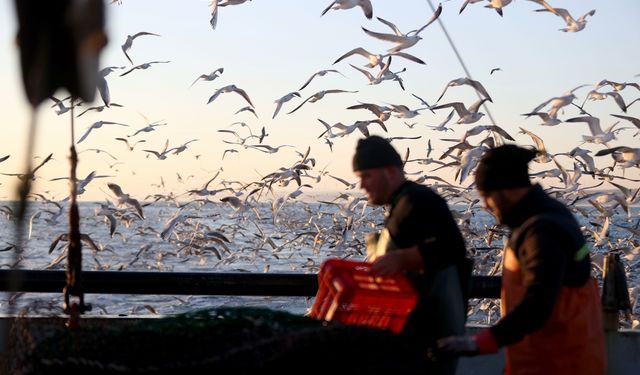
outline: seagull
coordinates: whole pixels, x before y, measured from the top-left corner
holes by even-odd
[[[549,154],[546,149],[545,145],[543,141],[540,137],[529,131],[521,127],[519,128],[522,135],[523,134],[529,135],[536,144],[537,155],[534,159],[535,162],[542,163],[547,163],[553,160],[553,155]]]
[[[392,111],[399,114],[395,115],[394,116],[394,117],[399,118],[408,118],[406,119],[412,118],[418,115],[419,115],[419,111],[427,109],[432,109],[427,107],[419,108],[418,108],[414,110],[409,109],[407,106],[403,105],[399,105],[389,104],[393,107]]]
[[[349,65],[353,68],[364,74],[368,79],[370,85],[375,85],[380,83],[385,80],[394,80],[399,82],[401,88],[404,90],[404,88],[401,78],[396,74],[406,71],[406,67],[401,71],[396,73],[390,72],[389,68],[391,64],[391,56],[389,56],[387,62],[381,70],[377,74],[375,77],[368,71],[350,64]]]
[[[554,126],[559,124],[563,122],[563,121],[557,118],[552,118],[548,113],[544,112],[534,112],[530,113],[526,113],[521,115],[524,116],[538,116],[544,122],[539,125],[548,126]]]
[[[501,71],[502,71],[502,69],[498,67],[496,68],[491,69],[490,74],[491,76],[494,72]]]
[[[393,52],[382,55],[378,54],[379,55],[373,54],[364,49],[365,48],[358,47],[346,53],[338,58],[333,64],[335,64],[350,56],[357,54],[366,57],[370,63],[364,66],[371,68],[375,67],[377,64],[381,69],[384,65],[384,58],[391,56],[395,56],[402,57],[414,62],[421,64],[426,64],[424,61],[414,56],[404,52]]]
[[[122,138],[119,137],[114,139],[117,140],[124,142],[129,150],[132,151],[133,151],[135,146],[139,143],[143,143],[147,141],[145,140],[140,140],[136,141],[133,145],[130,144],[126,138]]]
[[[35,172],[39,169],[45,164],[51,160],[53,160],[53,153],[51,153],[46,157],[45,157],[41,163],[32,169],[29,173],[25,174],[13,173],[0,173],[2,175],[15,176],[19,178],[17,179],[23,180],[27,179],[27,178],[31,180],[35,180]],[[6,160],[6,156],[5,159],[3,160]]]
[[[460,78],[452,80],[448,83],[440,96],[436,101],[437,104],[444,95],[449,87],[452,87],[464,85],[468,85],[474,88],[478,92],[485,98],[492,103],[492,99],[486,90],[480,82],[468,78],[464,78]]]
[[[431,18],[425,25],[418,29],[407,32],[409,33],[404,34],[392,23],[381,18],[377,17],[378,20],[392,29],[395,34],[384,34],[370,31],[363,27],[362,28],[365,33],[377,39],[388,41],[396,43],[396,46],[388,50],[388,52],[398,52],[414,45],[420,40],[422,39],[418,34],[438,18],[442,11],[442,6],[440,3],[437,9]]]
[[[390,118],[392,109],[388,107],[369,103],[363,103],[351,106],[346,109],[366,109],[372,112],[381,121],[385,121]]]
[[[555,155],[565,155],[570,156],[574,158],[579,158],[579,160],[585,167],[585,172],[592,173],[596,171],[595,163],[593,159],[589,154],[592,151],[578,147],[576,147],[568,153],[559,153]]]
[[[625,120],[630,121],[634,126],[640,130],[640,119],[633,117],[629,116],[625,116],[621,115],[611,114],[611,116],[619,118]]]
[[[168,144],[169,140],[167,139],[162,150],[158,151],[144,149],[142,151],[153,154],[157,157],[158,160],[165,160],[170,152],[172,151],[172,149],[168,149]]]
[[[435,114],[435,112],[431,109],[431,105],[428,104],[425,100],[418,96],[414,94],[411,95],[418,99],[421,103],[422,104],[426,106],[431,112]]]
[[[611,85],[614,90],[614,91],[618,92],[626,88],[627,86],[634,87],[639,90],[640,90],[640,84],[636,83],[626,83],[628,82],[620,83],[616,82],[607,80],[606,79],[601,81],[596,85],[596,89],[598,89],[604,86]]]
[[[71,110],[71,107],[66,107],[63,101],[58,99],[54,96],[50,96],[49,99],[50,99],[56,103],[52,106],[52,108],[57,106],[58,107],[55,111],[57,115],[61,115]]]
[[[273,120],[279,112],[283,104],[291,100],[295,97],[301,98],[300,94],[296,91],[295,92],[291,92],[278,99],[273,102],[276,103],[276,108],[272,117]]]
[[[97,87],[102,100],[105,106],[109,107],[111,99],[110,98],[110,92],[106,78],[109,74],[116,70],[120,70],[126,68],[123,66],[119,67],[115,66],[110,66],[102,69],[98,72],[97,83]]]
[[[486,7],[484,8],[490,8],[495,9],[498,14],[499,14],[502,18],[503,14],[502,8],[506,7],[508,5],[513,1],[511,0],[488,0],[489,4],[484,6]]]
[[[636,166],[640,166],[640,148],[633,148],[625,146],[617,146],[619,147],[610,148],[598,151],[594,156],[601,156],[610,154],[616,163],[620,163],[622,168],[626,168]]]
[[[325,131],[318,136],[317,138],[321,138],[322,136],[326,134],[325,139],[334,138],[338,136],[331,131],[334,127],[338,128],[345,127],[345,125],[339,122],[333,125],[330,125],[321,119],[318,119],[325,128]],[[330,148],[332,148],[331,145]]]
[[[105,105],[100,106],[96,106],[90,107],[85,110],[76,116],[77,118],[81,116],[90,111],[101,112],[107,108],[112,107],[110,106],[117,107],[122,107],[124,106],[117,103],[110,103],[109,106]]]
[[[484,98],[479,100],[474,103],[467,109],[462,102],[454,102],[440,105],[432,107],[433,110],[449,107],[453,107],[459,116],[460,117],[457,121],[456,124],[469,124],[477,122],[485,114],[479,111],[480,106],[486,101],[490,99]]]
[[[584,117],[579,117],[571,118],[564,121],[567,122],[586,122],[589,126],[589,128],[592,136],[582,135],[583,141],[590,143],[602,144],[607,145],[608,142],[615,139],[615,134],[614,127],[619,123],[617,122],[615,123],[605,131],[602,130],[600,126],[600,119],[596,117],[590,116],[582,116]]]
[[[200,80],[207,81],[212,81],[219,77],[219,74],[221,74],[225,71],[223,67],[221,67],[208,74],[202,74],[196,78],[190,87],[192,87],[197,82]]]
[[[96,171],[92,171],[83,179],[81,179],[77,180],[76,187],[76,194],[79,195],[83,194],[87,185],[96,178],[100,178],[113,177],[115,176],[103,175],[96,175]],[[59,178],[55,178],[48,180],[50,181],[54,181],[66,179],[67,181],[70,177],[57,177]]]
[[[230,5],[237,5],[245,3],[248,0],[212,0],[209,4],[211,17],[209,22],[213,30],[215,30],[217,24],[218,12],[218,7],[224,7]]]
[[[322,99],[326,94],[337,93],[356,93],[359,91],[350,91],[338,89],[332,89],[328,90],[321,90],[310,96],[306,99],[299,105],[296,108],[286,114],[290,114],[296,111],[304,105],[307,101],[311,103],[317,102],[318,101]]]
[[[587,100],[595,101],[596,100],[603,100],[608,97],[612,97],[618,106],[622,111],[626,113],[627,109],[627,105],[626,105],[622,96],[616,91],[604,93],[599,92],[596,90],[591,90],[587,95],[581,107],[585,107],[584,106]]]
[[[295,147],[292,145],[282,145],[275,147],[273,147],[268,145],[264,145],[258,144],[260,145],[248,145],[245,147],[249,148],[253,148],[263,152],[266,153],[272,154],[277,152],[283,147]]]
[[[144,127],[139,129],[131,135],[127,135],[127,137],[132,137],[142,132],[148,132],[155,131],[156,127],[168,125],[165,123],[160,123],[160,121],[155,121],[157,122],[151,123],[149,124]]]
[[[341,132],[333,134],[336,136],[343,137],[355,131],[356,129],[360,131],[365,137],[369,137],[370,135],[368,128],[369,124],[375,123],[379,124],[382,129],[386,132],[388,132],[387,128],[382,121],[377,119],[375,120],[357,121],[351,125],[344,125],[340,123],[334,125],[333,128],[339,129]]]
[[[472,4],[477,3],[485,0],[465,0],[465,1],[461,7],[459,11],[459,14],[461,14],[468,4]]]
[[[528,113],[537,113],[540,109],[544,108],[547,104],[551,103],[551,109],[548,113],[551,118],[557,118],[557,114],[558,110],[567,105],[571,104],[576,97],[573,92],[588,85],[580,85],[558,97],[554,97],[546,101],[539,105]]]
[[[101,128],[104,125],[115,125],[129,127],[129,125],[116,122],[106,121],[97,121],[90,125],[82,136],[76,143],[77,144],[78,144],[85,140],[91,132],[92,130]]]
[[[128,74],[137,69],[145,70],[149,68],[152,64],[163,63],[168,63],[171,61],[154,61],[146,63],[145,63],[135,66],[129,70],[119,76],[123,76]]]
[[[336,73],[341,75],[346,78],[342,73],[337,70],[333,69],[328,69],[330,70],[321,70],[313,74],[303,85],[298,91],[299,91],[303,90],[316,76],[322,77],[329,73]]]
[[[144,215],[140,203],[135,199],[130,197],[129,194],[124,193],[120,186],[114,183],[108,183],[107,185],[112,192],[116,195],[117,199],[117,205],[120,206],[127,205],[134,208],[137,214],[140,218],[144,219]]]
[[[321,15],[322,16],[330,10],[332,9],[335,10],[343,9],[344,10],[353,8],[357,6],[361,7],[365,15],[368,19],[372,19],[373,13],[373,9],[370,0],[335,0],[325,9],[324,9]]]
[[[183,152],[187,149],[187,145],[193,142],[198,141],[198,139],[193,139],[184,143],[179,146],[171,148],[169,151],[173,151],[173,155],[177,155]]]
[[[238,114],[242,112],[251,112],[257,118],[259,118],[257,114],[254,109],[250,106],[246,106],[242,108],[235,112],[235,114]]]
[[[130,62],[133,66],[133,63],[130,57],[127,52],[131,49],[134,40],[139,37],[142,36],[148,35],[157,36],[161,36],[159,35],[154,33],[146,32],[139,32],[133,35],[127,35],[127,38],[125,42],[121,47],[126,57]]]
[[[453,116],[456,110],[452,110],[449,114],[445,119],[445,120],[438,125],[434,126],[427,125],[427,127],[431,128],[437,131],[449,131],[449,130],[453,131],[454,130],[446,127],[446,126]]]
[[[499,134],[502,137],[506,139],[512,141],[516,140],[510,136],[505,130],[500,127],[496,125],[478,125],[466,131],[463,137],[459,142],[464,142],[468,137],[472,136],[477,135],[485,131]]]
[[[213,95],[211,96],[206,104],[209,104],[215,100],[220,94],[225,93],[235,92],[236,93],[243,97],[251,106],[252,107],[254,107],[247,93],[243,90],[239,88],[232,84],[221,88],[215,91]]]
[[[578,32],[584,29],[587,23],[586,18],[588,16],[593,16],[595,13],[595,9],[588,12],[575,20],[566,9],[560,8],[554,8],[549,5],[546,1],[542,0],[530,0],[544,7],[544,9],[538,9],[534,11],[539,12],[550,12],[562,18],[566,22],[567,27],[559,30],[565,32]]]

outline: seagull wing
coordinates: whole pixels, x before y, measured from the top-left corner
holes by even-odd
[[[76,143],[77,144],[78,144],[85,140],[94,128],[93,126],[90,126],[86,131],[78,140]]]
[[[364,49],[365,48],[358,47],[346,53],[338,58],[333,64],[335,64],[352,55],[357,54],[361,55],[369,59],[370,56],[376,56],[369,52]]]
[[[322,16],[328,12],[333,6],[337,1],[338,0],[334,1],[326,8],[325,8],[321,14],[321,16]]]
[[[419,59],[419,58],[407,53],[403,52],[394,52],[389,54],[393,55],[398,56],[420,64],[426,64],[423,60]]]
[[[351,67],[357,70],[362,73],[367,77],[370,82],[373,82],[375,79],[371,73],[366,70],[355,66],[351,64],[349,64]]]
[[[241,89],[236,87],[233,91],[237,93],[243,97],[252,107],[254,107],[248,95],[245,91]]]
[[[310,96],[306,99],[299,105],[291,111],[286,114],[290,114],[296,111],[300,108],[308,101],[315,96],[315,94]]]
[[[611,114],[611,116],[626,120],[630,121],[631,123],[639,129],[640,129],[640,119],[633,117],[629,116],[625,116],[621,115]]]
[[[457,114],[461,117],[465,116],[469,114],[469,112],[465,107],[463,103],[459,102],[451,102],[453,103],[448,103],[432,107],[433,110],[438,109],[450,107],[453,107]]]
[[[363,31],[370,36],[374,37],[374,38],[386,41],[388,41],[396,43],[401,43],[405,42],[406,38],[404,36],[400,36],[391,34],[386,34],[374,32],[370,31],[363,27],[362,26]]]
[[[394,32],[396,36],[403,36],[403,33],[398,29],[396,25],[390,22],[385,20],[380,17],[377,17],[378,20],[382,23],[389,27]]]
[[[118,197],[122,196],[124,194],[120,186],[114,183],[108,183],[107,185],[110,190]]]
[[[223,91],[225,89],[223,88],[216,90],[212,96],[211,96],[206,104],[208,104],[215,100]]]
[[[298,91],[300,91],[304,89],[313,79],[314,78],[318,75],[318,73],[314,73],[303,85]]]
[[[535,143],[537,148],[539,152],[546,152],[546,149],[543,140],[539,137],[533,133],[521,127],[520,126],[521,133],[529,135]]]
[[[442,12],[442,4],[440,3],[438,7],[432,16],[426,24],[419,29],[415,31],[415,35],[417,35],[421,32],[438,18]]]
[[[569,119],[568,119],[564,122],[586,122],[589,126],[591,134],[594,136],[598,135],[603,134],[603,132],[600,126],[600,122],[599,118],[595,117],[587,116],[583,116],[585,117],[577,117]]]

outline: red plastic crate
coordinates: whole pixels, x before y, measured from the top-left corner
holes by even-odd
[[[314,304],[310,312],[310,317],[349,324],[362,325],[390,330],[396,333],[401,331],[409,314],[413,309],[417,301],[417,296],[411,284],[405,276],[401,274],[391,277],[376,277],[370,273],[371,264],[366,262],[360,262],[336,259],[329,259],[322,263],[318,276],[319,287]]]

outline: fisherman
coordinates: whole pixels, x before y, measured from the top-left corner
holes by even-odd
[[[371,204],[388,206],[388,215],[376,245],[377,252],[373,257],[372,272],[380,276],[388,276],[406,271],[419,293],[418,303],[410,315],[401,334],[424,353],[440,338],[463,333],[466,316],[466,300],[471,267],[466,252],[464,240],[444,199],[428,187],[405,179],[401,157],[386,139],[373,135],[359,140],[353,160],[353,169],[360,181],[361,188],[365,191]],[[430,374],[454,374],[457,361],[450,359],[428,362]]]
[[[536,151],[512,145],[505,145],[486,151],[476,170],[476,187],[486,207],[500,223],[512,230],[503,257],[501,304],[502,319],[495,325],[472,336],[447,337],[438,341],[441,351],[458,355],[471,355],[493,353],[501,347],[506,347],[506,374],[605,374],[606,362],[600,300],[597,284],[590,274],[591,266],[588,246],[575,218],[563,204],[548,196],[539,185],[531,185],[528,172],[528,164],[536,155]]]

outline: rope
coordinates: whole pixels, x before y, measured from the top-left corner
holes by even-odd
[[[442,30],[454,52],[458,60],[466,75],[469,79],[473,79],[470,72],[467,67],[462,57],[453,41],[448,32],[440,16],[437,20]],[[496,122],[493,117],[485,101],[482,105],[493,125],[496,126]],[[427,0],[428,3],[433,12],[437,11],[433,5],[431,0]],[[483,99],[481,95],[475,89],[476,93],[479,99]],[[503,139],[499,136],[498,134],[498,139]]]

